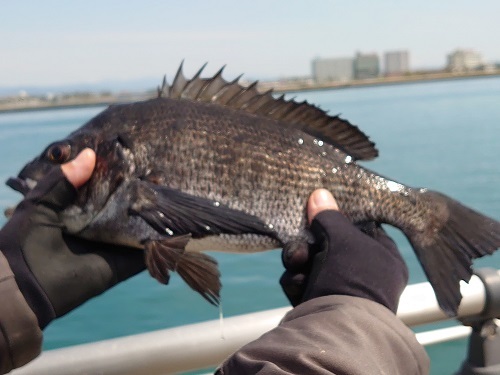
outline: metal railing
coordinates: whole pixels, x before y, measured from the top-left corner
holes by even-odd
[[[228,356],[247,343],[254,340],[276,326],[290,307],[286,307],[249,314],[225,318],[222,323],[218,320],[189,325],[53,350],[44,352],[41,356],[29,364],[12,372],[13,375],[61,375],[90,374],[115,375],[163,374],[178,373],[217,366]],[[449,319],[439,308],[433,291],[429,283],[421,283],[408,286],[403,293],[397,315],[410,327]],[[462,283],[461,288],[463,299],[457,316],[461,319],[474,319],[493,305],[500,306],[500,294],[495,296],[496,301],[487,300],[492,295],[485,286],[484,279],[474,275],[468,284]],[[458,326],[427,332],[417,333],[417,338],[422,345],[427,345],[467,337],[471,331],[471,327]],[[500,280],[500,272],[495,270],[496,274]]]

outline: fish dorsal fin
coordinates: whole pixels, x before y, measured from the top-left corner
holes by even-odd
[[[226,81],[222,76],[224,66],[212,78],[200,78],[206,63],[189,81],[184,75],[182,62],[170,87],[164,78],[162,86],[158,88],[158,97],[177,99],[187,99],[221,105],[277,120],[281,126],[287,126],[301,130],[339,148],[357,160],[369,160],[375,158],[378,154],[375,144],[356,126],[338,116],[331,116],[321,109],[304,101],[299,103],[293,99],[287,100],[283,95],[277,98],[273,94],[272,90],[262,93],[257,90],[257,80],[248,86],[244,86],[239,83],[241,75],[232,81]]]

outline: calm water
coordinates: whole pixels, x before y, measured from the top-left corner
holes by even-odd
[[[474,208],[500,220],[500,168],[498,164],[500,139],[500,78],[455,81],[302,93],[297,94],[297,99],[305,99],[335,114],[339,113],[361,128],[376,142],[381,154],[378,160],[364,164],[381,174],[413,186],[423,186],[442,191]],[[95,299],[50,325],[45,332],[45,349],[53,348],[143,332],[218,318],[218,310],[209,305],[174,276],[169,286],[163,286],[143,273]],[[103,107],[0,114],[0,180],[4,181],[18,172],[23,164],[37,154],[50,142],[67,134],[103,109]],[[250,255],[212,254],[219,260],[224,287],[222,293],[224,313],[227,316],[283,306],[288,303],[281,292],[277,281],[281,273],[280,255],[278,251]],[[433,374],[451,374],[459,365],[465,354],[465,340],[428,348],[432,361]],[[411,282],[425,281],[424,276],[407,242],[397,230],[389,230],[397,241],[410,269]],[[14,204],[21,196],[0,184],[0,206],[5,207]],[[500,267],[500,253],[475,263],[481,266]]]

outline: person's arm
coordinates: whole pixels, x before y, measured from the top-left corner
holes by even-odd
[[[85,150],[73,161],[59,167],[55,167],[17,207],[13,215],[0,232],[0,375],[21,366],[33,359],[40,353],[42,340],[42,331],[52,320],[65,314],[91,298],[145,269],[143,253],[139,250],[86,241],[63,234],[63,227],[58,214],[76,198],[76,189],[88,180],[93,170],[95,162],[95,154],[90,150]]]
[[[0,251],[0,294],[2,301],[0,304],[0,374],[4,374],[27,363],[34,358],[40,353],[42,341],[42,332],[38,325],[37,317],[30,308],[18,287],[11,269],[4,255]]]
[[[417,341],[413,332],[398,319],[395,314],[400,296],[408,280],[408,272],[396,246],[379,226],[372,224],[364,226],[362,232],[339,212],[333,197],[325,191],[317,191],[311,197],[308,208],[311,229],[319,243],[302,253],[300,248],[293,248],[294,253],[284,253],[283,258],[286,271],[280,281],[294,308],[284,318],[278,327],[240,349],[223,363],[218,370],[218,374],[423,374],[429,374],[429,361],[424,349]]]

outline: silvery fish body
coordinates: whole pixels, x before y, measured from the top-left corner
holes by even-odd
[[[160,282],[168,282],[169,270],[176,270],[196,290],[212,303],[218,303],[220,284],[216,263],[200,250],[249,252],[310,243],[313,239],[307,230],[305,210],[308,197],[316,188],[326,188],[333,193],[342,212],[355,223],[375,221],[390,224],[402,230],[410,241],[435,291],[441,307],[450,315],[456,314],[460,298],[459,280],[470,280],[472,259],[491,253],[500,245],[500,224],[439,193],[410,187],[378,175],[358,165],[355,160],[367,160],[378,156],[374,144],[356,127],[336,116],[330,116],[315,106],[274,97],[270,92],[260,94],[253,85],[247,87],[222,79],[222,70],[210,78],[200,78],[201,70],[192,80],[186,80],[180,68],[172,85],[163,84],[156,99],[136,103],[111,106],[63,140],[53,143],[8,183],[24,193],[53,166],[70,160],[87,146],[96,151],[97,163],[91,179],[80,191],[76,203],[63,213],[67,231],[78,236],[145,249],[148,269]]]

